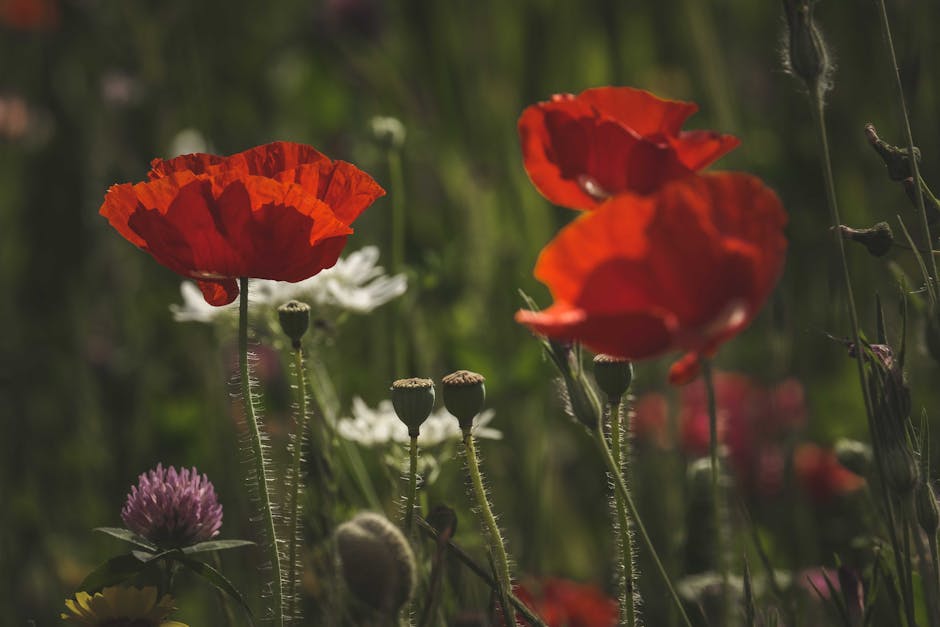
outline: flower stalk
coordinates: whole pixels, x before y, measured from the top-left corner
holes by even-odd
[[[306,384],[302,350],[299,345],[293,351],[296,386],[298,394],[293,443],[291,475],[291,484],[289,490],[289,529],[287,564],[287,607],[286,614],[291,621],[298,620],[297,595],[300,575],[298,549],[302,527],[302,513],[300,505],[300,496],[303,489],[301,478],[301,471],[303,440],[308,418],[307,411]]]
[[[257,494],[261,507],[262,535],[265,541],[272,570],[271,583],[271,590],[273,606],[273,626],[278,627],[284,626],[283,585],[280,554],[278,548],[278,541],[274,522],[273,505],[269,494],[266,475],[267,467],[260,424],[257,420],[250,383],[250,373],[248,359],[248,277],[239,278],[240,285],[239,306],[239,329],[238,340],[240,383],[244,414],[248,430],[252,466],[250,479]]]
[[[465,428],[463,434],[463,451],[472,491],[489,549],[495,558],[497,575],[501,598],[506,598],[512,590],[512,583],[509,559],[500,530],[490,504],[483,481],[475,448],[474,441],[470,428]],[[515,625],[516,621],[514,608],[510,605],[504,604],[503,611],[507,618],[507,624]]]
[[[635,576],[633,558],[633,545],[630,521],[627,511],[627,507],[619,491],[613,488],[614,507],[616,516],[617,540],[620,551],[620,564],[618,570],[620,590],[619,594],[621,622],[629,627],[633,627],[637,624]],[[629,427],[623,424],[622,416],[623,400],[611,401],[607,405],[608,410],[611,447],[614,464],[619,470],[620,475],[623,476],[629,449]]]
[[[712,516],[715,533],[716,566],[721,576],[722,589],[718,624],[726,624],[731,611],[731,591],[729,583],[730,579],[728,560],[728,540],[724,523],[724,504],[721,486],[721,472],[717,424],[717,408],[713,372],[710,360],[700,359],[701,369],[706,392],[709,420],[709,450],[711,474]]]
[[[408,490],[406,496],[404,524],[404,528],[406,537],[410,537],[413,529],[414,513],[416,500],[417,482],[417,472],[418,450],[417,435],[410,436],[409,455]]]

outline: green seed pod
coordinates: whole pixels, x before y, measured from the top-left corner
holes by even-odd
[[[598,353],[593,359],[595,380],[603,393],[607,395],[609,404],[618,404],[631,385],[633,376],[633,366],[628,360]]]
[[[887,254],[891,250],[894,240],[893,232],[887,222],[879,222],[869,228],[861,229],[856,229],[841,225],[840,230],[843,238],[847,240],[856,242],[864,246],[872,256],[881,257]]]
[[[295,300],[292,300],[278,307],[278,316],[283,331],[291,341],[294,349],[299,349],[301,345],[301,339],[307,331],[309,327],[310,313],[310,309],[309,305]]]
[[[855,440],[844,438],[837,440],[834,446],[834,452],[840,464],[852,472],[863,477],[868,477],[872,466],[873,456],[871,447],[865,443]]]
[[[386,616],[394,616],[413,594],[416,577],[416,564],[413,552],[408,542],[400,530],[384,516],[369,512],[363,512],[338,527],[335,533],[336,546],[344,579],[348,589],[357,599]]]
[[[483,376],[474,372],[463,370],[458,370],[442,378],[442,387],[444,404],[448,411],[457,418],[461,429],[466,433],[472,428],[473,418],[482,411],[485,400],[485,380]]]
[[[936,535],[938,528],[940,528],[940,509],[938,506],[936,493],[928,482],[923,482],[918,485],[915,501],[916,512],[918,521],[923,530],[929,535]]]
[[[391,386],[391,399],[396,413],[399,418],[408,428],[410,437],[417,437],[421,426],[427,419],[431,412],[435,401],[435,393],[433,380],[424,378],[409,378],[397,380]]]

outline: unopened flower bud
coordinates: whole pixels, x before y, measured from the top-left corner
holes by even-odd
[[[483,408],[485,397],[484,377],[477,373],[464,370],[458,370],[442,378],[442,386],[444,405],[450,413],[457,417],[461,429],[466,433],[472,428],[473,419]]]
[[[816,0],[783,0],[787,23],[787,41],[784,62],[788,70],[804,81],[814,94],[821,94],[828,89],[828,77],[831,72],[831,64],[825,43],[813,17],[813,6]]]
[[[837,459],[842,466],[861,477],[868,477],[873,459],[871,447],[863,442],[846,438],[842,438],[837,440],[834,446],[834,451]]]
[[[609,403],[618,404],[631,385],[633,376],[633,366],[628,360],[598,353],[593,359],[595,380],[602,392],[607,395]]]
[[[371,127],[373,135],[380,144],[387,149],[399,149],[403,146],[406,136],[406,130],[401,121],[393,117],[376,116],[371,119]]]
[[[593,390],[583,378],[563,373],[563,379],[565,386],[566,398],[571,415],[581,423],[590,429],[597,429],[601,413],[597,397]]]
[[[410,378],[397,380],[391,386],[391,399],[397,416],[408,428],[410,437],[417,437],[421,426],[427,419],[431,412],[435,401],[435,393],[433,380],[424,378]]]
[[[938,508],[936,493],[929,483],[923,482],[918,486],[915,498],[915,506],[918,521],[925,533],[935,535],[940,527],[940,508]]]
[[[911,494],[915,488],[919,479],[919,468],[908,446],[902,441],[886,448],[884,454],[884,466],[885,481],[889,488],[897,494],[902,496]]]
[[[408,542],[400,530],[385,517],[375,513],[363,512],[339,526],[335,532],[336,545],[343,575],[347,588],[357,599],[386,616],[394,616],[412,595],[415,586],[416,566],[414,554]]]
[[[894,181],[902,181],[913,177],[908,149],[895,146],[887,143],[878,136],[874,126],[869,122],[864,128],[866,138],[871,146],[884,162],[888,170],[889,178]],[[919,148],[914,146],[914,157],[920,163],[921,155]]]
[[[881,257],[888,253],[891,250],[894,240],[893,232],[887,222],[879,222],[869,228],[859,229],[855,229],[844,225],[840,225],[839,229],[844,239],[862,244],[872,256]]]
[[[278,307],[278,316],[283,331],[291,341],[294,349],[299,349],[301,345],[301,339],[309,328],[310,308],[308,304],[292,300]]]

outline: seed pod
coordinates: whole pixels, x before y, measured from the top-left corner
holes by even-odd
[[[602,392],[607,395],[609,403],[614,404],[619,403],[621,398],[627,391],[632,383],[633,373],[633,366],[628,360],[598,353],[593,359],[595,380]]]
[[[450,413],[457,417],[461,429],[466,433],[472,428],[473,419],[482,410],[485,400],[484,376],[474,372],[463,370],[458,370],[442,378],[442,386],[444,405]]]
[[[421,426],[427,419],[431,412],[435,401],[435,393],[433,380],[424,378],[410,378],[397,380],[391,386],[391,399],[397,416],[408,428],[410,437],[417,437]]]
[[[309,328],[310,310],[309,305],[295,300],[292,300],[278,307],[278,316],[283,331],[292,342],[292,345],[295,350],[300,348],[302,338]]]

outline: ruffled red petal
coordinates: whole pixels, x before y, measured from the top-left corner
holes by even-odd
[[[648,91],[629,87],[608,87],[587,89],[576,98],[594,108],[599,114],[622,122],[636,133],[643,136],[656,134],[677,135],[685,121],[698,110],[698,106],[694,103],[659,98]]]

